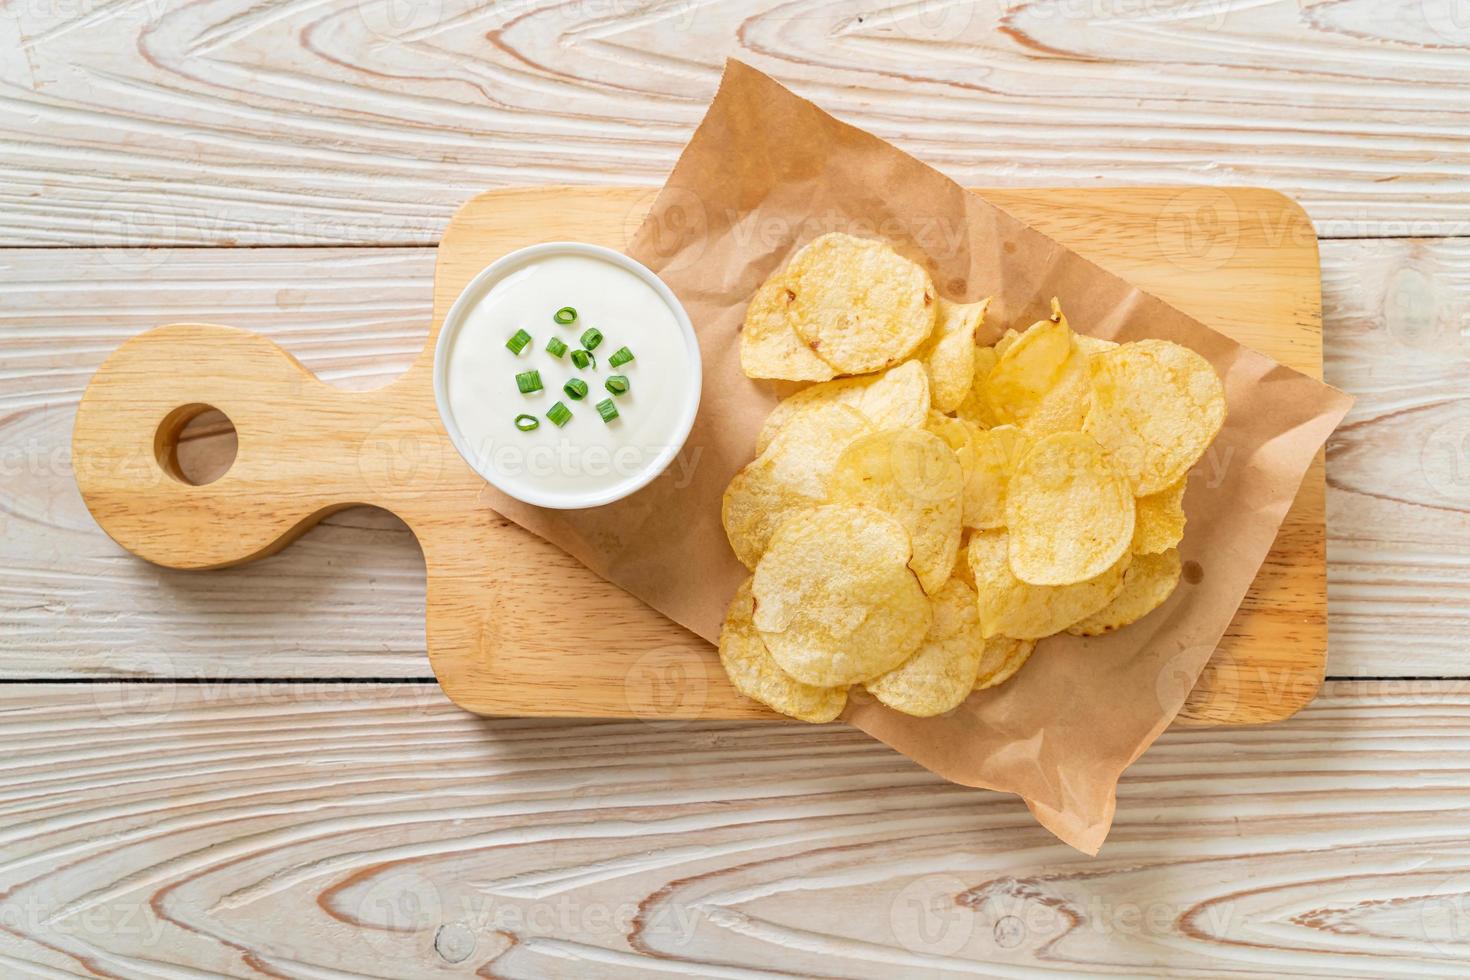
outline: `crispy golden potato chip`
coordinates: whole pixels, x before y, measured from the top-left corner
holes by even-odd
[[[989,374],[997,364],[998,357],[994,348],[978,347],[974,354],[974,363],[971,387],[954,412],[961,419],[980,428],[990,428],[1000,423],[990,409],[987,394],[987,383]]]
[[[754,622],[762,632],[783,632],[814,606],[831,621],[832,628],[843,634],[857,628],[901,573],[912,576],[906,567],[911,554],[908,534],[897,521],[872,506],[822,505],[794,513],[774,534],[754,576],[752,588],[756,606]],[[812,603],[811,598],[834,601]]]
[[[978,596],[978,608],[982,634],[987,639],[999,635],[1022,639],[1037,639],[1052,635],[1102,608],[1116,596],[1122,587],[1123,574],[1133,556],[1126,552],[1116,564],[1094,579],[1066,586],[1037,586],[1022,582],[1012,573],[1009,560],[1009,535],[1005,530],[975,531],[968,542],[968,556]]]
[[[791,305],[796,332],[811,350],[842,374],[861,374],[881,370],[906,359],[932,333],[936,315],[935,291],[927,271],[885,244],[840,233],[828,233],[805,245],[791,260],[783,274],[787,289],[795,295]]]
[[[1083,429],[1103,446],[1127,475],[1136,497],[1157,493],[1179,481],[1203,454],[1224,423],[1226,412],[1224,389],[1211,364],[1195,352],[1166,340],[1141,340],[1106,351],[1089,358],[1093,390],[1093,405]]]
[[[905,569],[903,574],[890,580],[891,590],[879,593],[868,617],[850,633],[841,635],[815,610],[786,631],[761,634],[779,665],[795,678],[832,686],[863,681],[891,669],[910,655],[926,633],[930,615],[928,600],[911,572]]]
[[[1183,499],[1187,485],[1187,475],[1173,485],[1155,494],[1136,498],[1136,511],[1135,530],[1130,550],[1136,554],[1158,554],[1176,546],[1182,539],[1186,521],[1183,505]]]
[[[933,616],[929,630],[916,652],[899,666],[865,683],[866,689],[888,707],[915,717],[929,717],[949,711],[965,700],[974,686],[984,644],[979,635],[975,592],[963,583],[951,581],[931,597]]]
[[[1041,395],[1022,424],[1027,433],[1036,439],[1059,432],[1075,432],[1081,429],[1092,402],[1092,389],[1087,357],[1078,346],[1068,360],[1055,384]]]
[[[1004,526],[1009,481],[1020,460],[1033,444],[1026,433],[1012,425],[1003,425],[973,432],[971,467],[965,475],[964,523],[967,528],[987,529]]]
[[[1049,435],[1026,452],[1011,474],[1005,508],[1006,525],[1010,535],[1010,566],[1020,580],[1037,585],[1068,585],[1096,578],[1129,552],[1134,530],[1135,514],[1131,491],[1126,477],[1092,438],[1080,432]]]
[[[973,442],[973,433],[978,429],[960,419],[931,410],[924,421],[923,426],[925,430],[944,440],[957,455],[966,450]]]
[[[795,331],[790,310],[790,300],[793,294],[787,289],[781,274],[769,278],[758,290],[748,306],[740,337],[740,356],[742,369],[748,377],[797,381],[827,381],[837,374],[830,365],[815,355]]]
[[[777,433],[794,414],[815,404],[837,402],[856,409],[870,421],[875,429],[917,428],[923,425],[929,411],[930,395],[928,376],[921,364],[911,361],[897,366],[882,374],[857,378],[844,378],[810,386],[793,394],[779,403],[768,416],[757,442],[757,453],[763,452]]]
[[[719,642],[719,657],[728,677],[738,691],[788,716],[813,723],[827,722],[837,717],[846,705],[847,691],[842,687],[817,687],[796,681],[781,671],[752,622],[754,604],[751,592],[751,579],[747,578],[739,588],[727,611]]]
[[[749,568],[754,569],[775,529],[793,512],[822,504],[826,498],[826,478],[848,444],[872,430],[868,420],[854,408],[836,402],[814,405],[793,415],[768,448],[732,478],[722,498],[722,521],[737,558]]]
[[[986,641],[973,689],[977,691],[1000,685],[1011,678],[1030,657],[1036,646],[1036,640],[1019,640],[1003,636],[994,636]]]
[[[1172,548],[1160,554],[1136,555],[1125,572],[1121,591],[1106,607],[1069,627],[1068,632],[1082,636],[1101,635],[1137,621],[1164,603],[1177,586],[1181,571],[1180,552]]]
[[[1082,352],[1058,303],[1053,298],[1051,318],[1035,323],[1008,346],[987,379],[985,389],[988,408],[996,420],[1019,425],[1036,437],[1080,429],[1091,402],[1091,385],[1086,356]]]
[[[962,402],[971,389],[974,372],[977,333],[983,322],[989,299],[970,304],[957,304],[939,297],[934,331],[915,353],[915,359],[923,363],[928,374],[933,408],[943,413],[954,411]]]
[[[1083,334],[1074,333],[1074,338],[1082,352],[1089,356],[1118,347],[1119,343]]]
[[[1017,340],[1020,335],[1018,331],[1012,328],[1008,328],[993,346],[997,358],[1005,353],[1013,343]]]
[[[1056,384],[1076,349],[1070,329],[1064,317],[1056,316],[1035,323],[1006,346],[986,380],[986,397],[992,413],[998,420],[1015,424],[1024,422],[1044,393]]]
[[[960,581],[972,589],[976,588],[973,572],[970,566],[968,555],[969,537],[974,533],[966,529],[963,534],[959,551],[951,573],[951,579]]]
[[[917,650],[933,619],[929,601],[907,564],[910,557],[909,536],[898,522],[875,508],[829,505],[796,513],[778,528],[756,568],[752,586],[755,608],[753,621],[780,668],[795,679],[814,686],[830,687],[866,681],[896,667]]]
[[[898,521],[909,534],[913,554],[909,563],[926,593],[935,593],[950,575],[959,548],[963,477],[958,457],[941,438],[921,429],[899,429],[869,434],[850,443],[827,478],[828,503],[874,506]]]

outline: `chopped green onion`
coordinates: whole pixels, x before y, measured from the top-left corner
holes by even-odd
[[[559,427],[563,427],[572,417],[572,413],[562,402],[558,401],[547,411],[547,418],[553,423]]]
[[[586,369],[590,364],[594,369],[596,366],[596,361],[594,356],[586,350],[578,349],[571,353],[571,360],[578,369]]]
[[[563,391],[570,397],[575,400],[579,400],[584,398],[588,391],[588,386],[583,380],[573,378],[565,383]]]
[[[568,325],[576,321],[578,315],[576,310],[571,307],[563,307],[555,312],[553,319],[557,324],[564,325]]]
[[[615,351],[609,358],[608,362],[610,367],[618,367],[634,360],[634,355],[628,347],[624,346]]]
[[[603,421],[609,423],[618,417],[619,413],[611,399],[607,399],[597,403],[596,408]]]
[[[540,390],[544,387],[538,370],[519,373],[514,377],[520,393],[527,394]]]
[[[565,354],[568,349],[567,345],[560,338],[553,336],[548,340],[545,349],[552,357],[560,358]]]
[[[532,340],[532,336],[523,329],[518,329],[508,340],[506,344],[507,348],[515,355],[519,355]]]
[[[534,416],[526,414],[521,414],[515,417],[515,425],[517,429],[523,432],[529,432],[539,427],[539,420]]]
[[[603,339],[602,333],[597,328],[590,328],[582,333],[580,340],[584,348],[590,351],[599,346]]]
[[[621,395],[625,394],[629,391],[630,387],[627,377],[619,375],[615,375],[608,378],[605,383],[606,388],[612,395]]]

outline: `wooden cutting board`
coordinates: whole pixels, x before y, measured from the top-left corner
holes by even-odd
[[[123,547],[162,566],[205,569],[240,563],[275,552],[335,509],[361,504],[379,505],[399,515],[418,536],[427,568],[427,643],[431,664],[447,695],[467,710],[495,715],[622,716],[669,720],[775,717],[728,686],[712,647],[501,516],[480,502],[483,483],[456,454],[438,420],[431,384],[432,352],[442,318],[470,277],[515,247],[568,238],[624,249],[655,196],[637,188],[539,187],[488,192],[471,200],[453,218],[438,249],[433,321],[424,350],[404,376],[375,392],[347,392],[319,381],[286,352],[261,336],[223,326],[173,323],[131,339],[102,365],[83,396],[74,431],[73,464],[82,493],[97,522]],[[988,198],[1102,265],[1238,340],[1314,377],[1321,377],[1320,288],[1315,235],[1301,208],[1274,192],[1256,189],[986,190]],[[1188,724],[1242,724],[1284,719],[1311,699],[1323,678],[1327,638],[1323,462],[1319,455],[1260,574],[1180,718]],[[225,475],[203,487],[187,484],[174,456],[180,428],[210,406],[229,416],[238,434],[238,456]]]

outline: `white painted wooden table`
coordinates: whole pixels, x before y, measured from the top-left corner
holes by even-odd
[[[1432,976],[1470,973],[1470,60],[1470,8],[1461,0],[917,3],[372,0],[12,0],[0,7],[0,833],[0,976],[301,977],[1026,974]],[[458,713],[428,681],[421,622],[422,562],[406,528],[376,512],[344,511],[280,555],[237,571],[173,574],[123,555],[90,521],[69,474],[68,439],[75,401],[95,365],[125,337],[166,320],[220,320],[268,333],[324,376],[351,387],[381,384],[406,365],[427,327],[433,242],[456,203],[483,187],[542,182],[657,184],[700,115],[726,54],[737,54],[972,185],[1263,184],[1297,196],[1316,221],[1322,250],[1328,378],[1359,398],[1328,450],[1332,679],[1295,720],[1265,729],[1172,731],[1125,775],[1114,833],[1096,860],[1053,841],[1013,798],[952,787],[852,730],[793,725],[495,722]]]

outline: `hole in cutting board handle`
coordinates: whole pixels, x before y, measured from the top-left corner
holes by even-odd
[[[157,460],[161,468],[176,481],[191,486],[203,486],[213,482],[228,472],[234,461],[238,450],[238,436],[233,423],[224,413],[205,403],[193,403],[176,408],[165,416],[155,434],[154,447]]]

